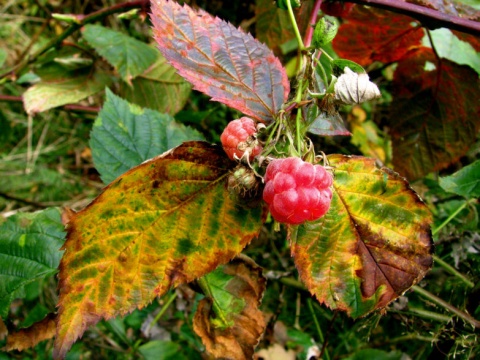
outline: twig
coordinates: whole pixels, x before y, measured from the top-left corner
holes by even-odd
[[[0,197],[4,197],[3,198],[8,200],[15,201],[31,206],[37,209],[43,209],[49,206],[46,205],[41,203],[40,203],[32,201],[25,199],[19,198],[15,196],[10,195],[2,192],[0,192]]]
[[[407,15],[420,21],[422,24],[431,29],[443,27],[471,34],[476,36],[480,35],[480,22],[466,19],[460,17],[447,14],[415,4],[397,0],[345,0],[345,2],[350,2],[363,5],[368,5],[374,7],[388,10],[397,13]]]

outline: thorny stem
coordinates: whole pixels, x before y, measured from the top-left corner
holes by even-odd
[[[455,307],[438,297],[424,289],[416,285],[415,284],[412,288],[413,291],[425,298],[433,302],[447,310],[453,313],[464,320],[469,323],[476,328],[480,328],[480,322],[468,314]]]

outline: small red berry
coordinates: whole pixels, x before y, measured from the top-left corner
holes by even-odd
[[[237,160],[242,158],[244,154],[248,154],[248,159],[251,160],[262,152],[262,147],[258,142],[255,135],[257,131],[254,121],[250,118],[246,117],[242,117],[242,118],[231,121],[224,130],[220,138],[223,147],[226,153],[231,160]]]
[[[265,187],[263,193],[263,199],[268,204],[271,215],[277,221],[289,224],[298,224],[308,221],[313,221],[325,215],[329,208],[332,196],[332,192],[330,188],[333,182],[332,176],[322,165],[315,165],[305,162],[299,158],[293,157],[282,159],[276,159],[269,163],[264,179],[265,181]]]
[[[355,5],[354,3],[346,3],[341,0],[327,0],[322,2],[321,6],[321,10],[326,14],[331,16],[340,17],[345,17],[350,14],[350,13],[353,9]]]

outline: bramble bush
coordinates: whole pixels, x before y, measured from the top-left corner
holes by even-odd
[[[216,2],[180,4],[172,0],[152,0],[95,6],[69,1],[65,10],[48,1],[3,6],[3,13],[14,20],[0,27],[3,34],[17,27],[30,44],[10,38],[2,40],[0,98],[8,106],[0,111],[2,151],[0,204],[5,219],[0,224],[0,339],[5,343],[0,358],[49,358],[244,359],[336,358],[421,359],[441,356],[467,358],[478,356],[479,278],[478,198],[480,191],[478,148],[480,75],[479,5],[430,1],[345,2],[280,0],[225,3],[223,11]]]

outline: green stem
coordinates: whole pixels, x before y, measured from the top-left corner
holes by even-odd
[[[442,229],[454,218],[469,204],[469,201],[467,201],[464,203],[448,217],[445,221],[432,231],[432,235],[435,235]]]
[[[413,315],[419,316],[426,319],[442,322],[446,322],[447,323],[451,321],[453,319],[449,316],[430,311],[418,308],[413,308],[409,306],[409,312],[415,314]]]
[[[288,12],[297,41],[299,46],[299,50],[302,51],[306,48],[305,47],[301,36],[298,27],[290,0],[286,0],[288,11]]]
[[[324,336],[317,318],[316,314],[315,314],[311,298],[308,298],[307,301],[308,306],[313,318],[315,325],[317,331],[319,336],[320,342],[323,344],[325,340]],[[326,360],[330,360],[330,357],[327,349],[325,349],[325,354],[324,352],[325,358]]]
[[[440,265],[443,268],[448,272],[458,278],[466,284],[471,288],[472,288],[476,285],[453,267],[439,257],[433,254],[433,258],[436,264]]]
[[[168,299],[166,303],[164,304],[162,308],[152,321],[150,323],[147,331],[152,327],[153,327],[155,323],[157,323],[177,296],[176,292],[174,292]]]
[[[433,302],[447,310],[453,313],[464,320],[469,323],[476,328],[480,328],[480,322],[468,314],[455,307],[438,297],[424,289],[416,285],[412,287],[413,291],[427,299]]]
[[[303,283],[293,278],[289,277],[282,277],[281,279],[280,277],[280,282],[285,285],[297,288],[297,289],[305,291],[308,291],[306,287],[305,287]]]

